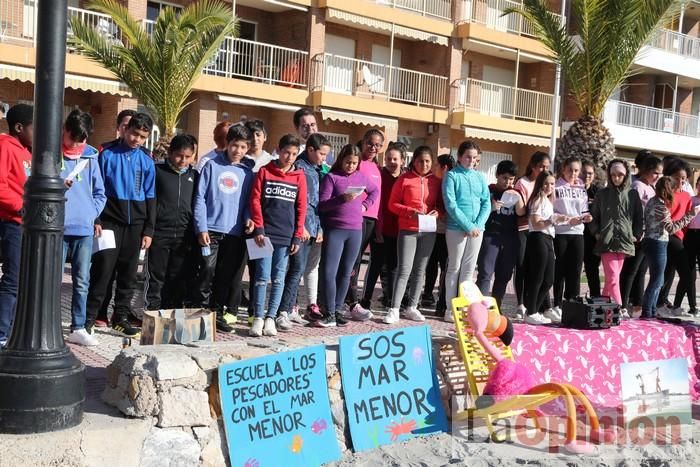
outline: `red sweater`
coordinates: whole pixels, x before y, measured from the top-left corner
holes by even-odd
[[[255,225],[254,235],[262,234],[268,236],[272,244],[284,246],[300,243],[304,227],[307,205],[307,189],[305,173],[301,170],[292,170],[286,173],[279,169],[275,160],[260,169],[254,182],[251,193],[250,206],[251,218]]]
[[[418,231],[418,218],[415,213],[424,214],[437,210],[441,215],[444,211],[441,186],[441,180],[432,173],[421,177],[412,170],[400,176],[393,186],[389,203],[389,209],[398,216],[399,230]]]
[[[681,190],[674,192],[673,200],[670,212],[671,212],[671,220],[676,221],[685,216],[692,208],[692,202],[689,194]],[[673,235],[677,236],[680,240],[684,239],[686,229],[681,229]]]
[[[27,149],[20,143],[18,139],[7,134],[0,134],[0,220],[21,223],[21,218],[20,211],[23,206],[24,185],[31,168],[31,155]]]
[[[393,237],[398,237],[399,226],[398,225],[398,217],[389,208],[388,204],[392,189],[394,185],[400,176],[394,177],[386,168],[382,168],[381,173],[381,193],[379,213],[379,217],[382,220],[381,231],[382,236]]]

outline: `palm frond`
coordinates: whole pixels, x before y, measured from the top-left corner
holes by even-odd
[[[583,116],[601,118],[606,102],[620,85],[630,76],[632,65],[639,51],[661,25],[667,22],[679,0],[571,0],[572,16],[575,22],[575,28],[571,33],[547,7],[547,0],[523,0],[522,8],[508,8],[504,14],[520,14],[533,25],[536,37],[550,50],[556,62],[561,65],[563,74],[573,99]]]

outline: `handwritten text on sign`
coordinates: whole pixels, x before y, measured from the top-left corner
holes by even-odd
[[[315,346],[255,359],[233,362],[219,367],[219,381],[221,401],[231,465],[244,467],[289,466],[313,466],[336,460],[340,455],[331,416],[328,397],[324,346]]]
[[[359,451],[390,443],[420,434],[427,434],[445,430],[447,423],[440,399],[431,353],[431,341],[428,327],[405,328],[378,333],[342,337],[340,341],[340,353],[341,373],[354,450]]]

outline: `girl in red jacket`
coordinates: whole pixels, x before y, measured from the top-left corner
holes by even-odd
[[[398,240],[398,269],[390,307],[383,321],[387,324],[396,323],[399,319],[399,308],[407,286],[409,290],[407,307],[404,312],[406,318],[415,321],[424,321],[425,319],[417,307],[425,278],[425,270],[435,242],[437,217],[444,214],[440,179],[432,173],[433,152],[428,146],[421,146],[414,151],[408,172],[399,177],[392,189],[388,206],[390,211],[398,216],[399,235]]]

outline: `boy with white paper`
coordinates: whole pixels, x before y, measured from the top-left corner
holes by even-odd
[[[89,114],[76,109],[69,114],[64,125],[62,144],[63,156],[61,166],[61,175],[67,188],[65,210],[63,250],[63,264],[70,251],[72,281],[71,332],[66,341],[76,344],[90,346],[99,344],[97,339],[86,330],[87,310],[87,301],[95,231],[94,224],[104,208],[106,201],[104,185],[97,158],[98,150],[86,143],[88,136],[93,132],[93,120]]]
[[[477,262],[477,284],[483,295],[494,297],[499,307],[504,296],[507,284],[511,278],[519,252],[517,216],[525,215],[526,207],[523,199],[519,192],[512,189],[518,169],[512,161],[505,160],[498,164],[496,170],[496,183],[489,186],[491,197],[491,213],[486,223],[484,235]],[[491,279],[496,276],[492,288]]]

